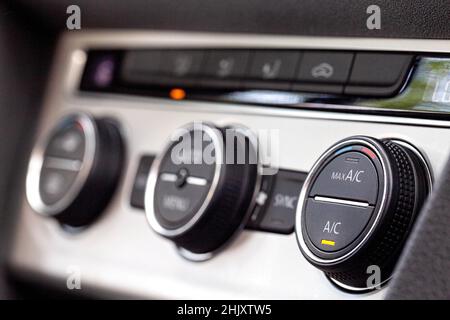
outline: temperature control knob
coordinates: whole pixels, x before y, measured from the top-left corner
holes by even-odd
[[[380,285],[389,279],[406,238],[421,207],[431,187],[431,176],[423,157],[415,148],[404,142],[395,140],[379,140],[368,137],[357,136],[340,141],[325,152],[316,163],[309,174],[302,189],[297,209],[296,222],[296,234],[301,251],[308,261],[323,271],[336,283],[349,289],[363,290]],[[379,283],[375,283],[376,277],[370,278],[374,271],[379,271]]]
[[[37,145],[32,154],[29,164],[26,183],[26,190],[28,202],[37,213],[55,218],[63,225],[74,227],[85,226],[95,220],[107,205],[118,183],[123,164],[123,142],[117,125],[112,119],[96,119],[85,113],[75,113],[63,117],[51,131]]]
[[[177,130],[163,152],[154,161],[149,174],[145,197],[145,207],[148,220],[152,228],[159,234],[173,241],[185,257],[194,260],[203,260],[210,257],[227,243],[245,223],[252,207],[259,182],[257,154],[254,142],[241,128],[219,128],[205,123],[193,123]]]

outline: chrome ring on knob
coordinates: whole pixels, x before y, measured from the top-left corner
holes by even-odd
[[[91,115],[81,112],[68,114],[60,120],[58,126],[45,134],[38,142],[32,153],[29,163],[26,179],[26,194],[29,204],[36,213],[46,216],[52,216],[57,214],[67,208],[77,196],[85,183],[93,166],[95,155],[97,140],[96,142],[97,131],[94,119]],[[55,203],[50,205],[45,203],[42,199],[40,192],[40,184],[41,172],[43,168],[45,151],[54,134],[70,122],[76,122],[81,128],[83,132],[85,140],[85,149],[80,169],[78,174],[67,193]]]

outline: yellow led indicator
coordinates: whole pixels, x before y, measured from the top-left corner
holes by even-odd
[[[325,245],[334,246],[335,246],[335,241],[327,240],[323,239],[322,241],[321,239],[321,244]]]

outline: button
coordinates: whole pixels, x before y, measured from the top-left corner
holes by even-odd
[[[345,89],[346,94],[382,96],[387,96],[396,94],[402,87],[410,68],[413,58],[411,55],[395,54],[357,53],[356,55],[352,71],[349,82]]]
[[[279,170],[275,178],[275,182],[266,208],[262,219],[259,225],[259,229],[272,232],[287,234],[294,232],[295,218],[295,214],[299,195],[304,181],[306,177],[305,173],[287,170]]]
[[[140,158],[138,168],[135,177],[132,191],[130,199],[130,205],[136,208],[144,209],[145,196],[145,192],[147,181],[148,175],[152,164],[155,157],[153,156],[147,155]]]
[[[39,191],[42,201],[47,205],[51,205],[56,203],[64,197],[72,186],[76,179],[78,175],[78,171],[72,171],[50,168],[43,167],[40,177],[39,184]]]
[[[310,193],[310,197],[321,196],[349,200],[365,202],[372,205],[376,203],[378,192],[378,175],[375,166],[368,156],[360,152],[355,151],[345,152],[333,159],[324,167],[314,183],[314,185]],[[353,147],[347,147],[342,150],[348,149]],[[338,154],[343,151],[340,150],[336,153]]]
[[[82,160],[84,156],[85,148],[85,137],[83,129],[79,126],[70,124],[57,129],[56,133],[52,137],[48,144],[45,154],[46,157],[54,157],[67,159]]]
[[[90,50],[88,59],[86,63],[81,81],[80,88],[83,90],[107,90],[114,86],[116,71],[119,61],[120,53],[116,51]]]
[[[207,54],[206,63],[204,69],[202,72],[205,77],[202,81],[203,86],[219,87],[234,88],[240,87],[240,82],[235,80],[244,77],[247,73],[249,57],[249,50],[219,50],[217,51],[211,51]],[[230,79],[235,79],[232,81],[225,81]]]
[[[305,52],[301,60],[300,67],[297,79],[301,82],[336,84],[343,84],[347,81],[354,55],[351,53],[318,52],[317,52]]]
[[[353,242],[362,232],[370,219],[373,211],[373,207],[361,207],[322,202],[309,199],[307,201],[305,213],[305,222],[307,234],[312,243],[319,249],[323,251],[330,252],[341,250]]]
[[[197,80],[203,60],[203,52],[198,50],[170,50],[164,51],[154,50],[150,51],[140,50],[128,52],[125,56],[124,61],[124,66],[122,70],[122,79],[127,82],[150,85],[188,85],[195,84]]]
[[[292,51],[279,51],[261,50],[259,51],[254,51],[251,56],[252,61],[248,77],[251,78],[244,83],[245,88],[254,89],[283,90],[289,90],[291,86],[290,81],[294,79],[296,75],[296,69],[301,53]]]
[[[130,51],[125,54],[124,61],[124,69],[123,69],[125,73],[130,72],[152,73],[154,74],[162,72],[160,66],[161,61],[160,61],[163,54],[161,51],[155,50],[137,50],[135,51]]]
[[[269,196],[275,181],[275,175],[262,175],[261,179],[261,184],[260,191],[257,196],[255,200],[256,204],[253,210],[250,218],[246,225],[246,228],[251,229],[256,229],[256,230],[260,229],[259,225],[263,217],[264,208],[267,207],[269,201],[268,196]]]
[[[194,76],[199,74],[200,68],[202,63],[203,55],[203,51],[187,50],[183,51],[179,50],[175,51],[168,51],[164,53],[161,59],[161,72],[170,76],[179,77]]]
[[[387,86],[395,84],[400,78],[404,70],[408,68],[412,60],[412,56],[399,54],[383,54],[361,53],[357,53],[355,59],[354,64],[350,79],[348,84],[363,85],[368,85]]]
[[[162,51],[152,50],[153,51],[145,50],[128,51],[124,57],[123,66],[121,74],[122,79],[126,82],[147,84],[151,84],[158,83],[159,79],[158,74],[162,73],[161,66],[161,58],[163,55]]]
[[[291,80],[295,77],[295,73],[298,61],[300,57],[300,53],[296,52],[282,51],[254,51],[250,72],[249,74],[251,78],[265,80]]]

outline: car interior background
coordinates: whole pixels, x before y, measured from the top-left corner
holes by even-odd
[[[267,0],[263,1],[139,0],[120,1],[20,0],[0,2],[0,181],[0,299],[47,298],[244,299],[450,299],[450,2],[446,0],[360,0]],[[181,142],[194,139],[187,152],[174,157]],[[212,162],[195,159],[209,152]]]

